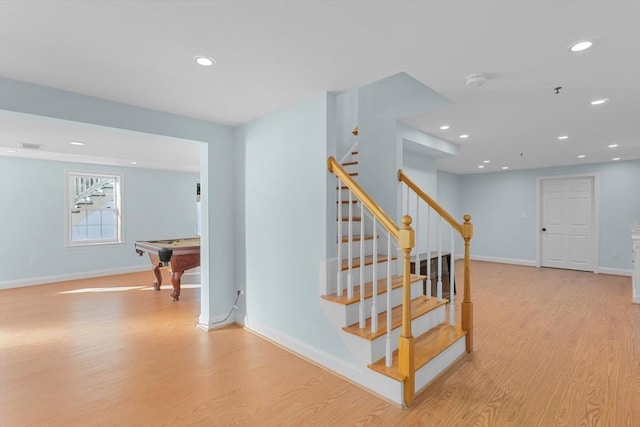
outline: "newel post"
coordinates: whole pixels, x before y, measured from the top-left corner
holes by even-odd
[[[466,214],[463,216],[464,222],[462,225],[462,236],[464,240],[464,296],[461,308],[461,313],[462,329],[467,332],[466,345],[467,354],[473,352],[473,305],[471,300],[470,265],[470,241],[473,235],[473,226],[471,222],[471,215]]]
[[[411,294],[410,271],[410,260],[411,252],[415,244],[415,233],[411,226],[412,218],[406,214],[402,219],[403,226],[399,231],[398,243],[403,253],[403,297],[402,320],[402,330],[399,340],[398,350],[399,360],[399,372],[407,377],[404,383],[404,401],[407,406],[411,405],[414,401],[415,387],[415,361],[414,340],[411,329]]]

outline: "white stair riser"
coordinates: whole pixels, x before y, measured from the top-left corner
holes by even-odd
[[[359,322],[359,302],[345,306],[345,320],[344,327]],[[402,304],[402,287],[399,287],[391,291],[391,307],[393,308]],[[378,314],[387,310],[387,292],[377,295],[376,303]],[[411,285],[411,299],[419,297],[423,292],[422,282],[416,282]],[[365,312],[365,318],[371,317],[372,298],[364,300]],[[358,294],[353,296],[358,297]]]
[[[363,243],[364,249],[364,256],[373,255],[373,239],[368,239],[370,240],[365,239]],[[354,241],[352,244],[352,257],[359,257],[360,255],[361,241]],[[348,259],[349,242],[342,243],[341,253],[342,253],[344,259]]]
[[[360,363],[369,365],[385,357],[386,351],[386,342],[387,338],[386,334],[379,337],[372,341],[367,340],[352,334],[348,334],[354,338],[354,343],[350,344],[352,348],[357,349],[355,352],[358,358]],[[446,311],[445,306],[441,306],[417,318],[412,320],[412,335],[416,337],[422,335],[445,321]],[[398,348],[398,339],[402,331],[401,326],[392,330],[390,340],[391,350],[392,352]]]
[[[344,198],[342,203],[340,204],[341,208],[340,212],[341,212],[342,217],[348,217],[349,213],[349,206],[348,199]],[[361,203],[357,202],[355,203],[351,203],[352,209],[352,217],[360,217],[361,215],[360,208],[360,204]],[[359,227],[359,221],[356,226]]]
[[[446,311],[444,305],[412,320],[412,335],[415,337],[422,335],[445,321]],[[370,343],[370,352],[371,361],[367,363],[372,363],[384,357],[385,357],[386,339],[385,337],[380,337]],[[399,327],[393,330],[391,335],[392,337],[392,351],[398,348],[398,339],[403,328]]]
[[[364,230],[365,228],[365,235],[372,235],[373,231],[372,222],[365,218]],[[353,231],[353,235],[360,235],[360,231],[361,223],[360,221],[352,221]],[[349,224],[346,220],[341,222],[342,236],[347,238],[348,234],[348,230]],[[380,239],[379,237],[378,245],[381,249],[383,244],[385,249],[386,251],[386,240]],[[376,235],[381,236],[380,231],[378,231]],[[353,214],[355,216],[359,216],[359,212],[357,215]]]
[[[387,276],[387,261],[383,262],[378,262],[375,266],[377,273],[377,279],[379,280]],[[364,278],[365,283],[373,280],[373,274],[374,264],[364,266],[363,271]],[[352,271],[352,277],[355,285],[360,284],[360,268],[354,268]],[[391,260],[391,274],[394,275],[399,274],[399,270],[397,260]],[[346,286],[348,275],[348,270],[344,270],[340,272],[343,285],[344,288]]]
[[[349,173],[356,172],[358,172],[358,163],[354,164],[342,164],[343,169]],[[355,159],[349,159],[344,162],[345,163],[350,163],[354,161],[358,161]]]
[[[343,201],[348,200],[350,190],[347,188],[341,188],[340,191],[340,199]],[[355,196],[353,196],[354,198],[355,200]]]
[[[453,344],[425,365],[416,371],[415,380],[415,392],[418,392],[432,381],[458,359],[466,353],[466,336],[462,336]]]

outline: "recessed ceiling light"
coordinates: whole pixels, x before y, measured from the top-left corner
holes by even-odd
[[[11,153],[15,153],[18,151],[14,149],[7,149],[7,152]]]
[[[481,168],[485,168],[485,165],[479,165],[478,168],[483,169]]]
[[[502,170],[506,170],[510,168],[508,166],[504,166],[503,165]]]
[[[620,157],[616,157],[611,159],[614,161],[617,161],[621,159]]]
[[[484,160],[483,163],[488,164],[486,163],[490,163],[490,160]]]
[[[448,125],[443,125],[439,127],[441,128],[439,129],[443,130],[447,130],[451,127]]]
[[[573,52],[577,52],[585,50],[591,47],[593,42],[589,41],[583,41],[573,44],[569,49]]]
[[[137,161],[131,161],[130,164],[135,165],[139,164],[138,163]]]
[[[577,158],[585,158],[586,156],[582,154],[583,155],[578,155]]]
[[[213,65],[217,62],[212,58],[204,56],[198,56],[194,59],[199,65],[208,67]]]
[[[618,144],[612,144],[608,145],[608,148],[617,148],[618,146]]]
[[[560,136],[556,139],[560,140],[564,140],[568,139],[568,136],[564,135],[562,136]]]
[[[599,99],[591,101],[591,105],[600,105],[605,103],[608,102],[608,99]]]
[[[459,138],[464,139],[468,138],[470,136],[467,134],[461,134],[459,137]]]
[[[85,143],[77,141],[70,141],[69,144],[77,146],[81,146],[85,145]]]

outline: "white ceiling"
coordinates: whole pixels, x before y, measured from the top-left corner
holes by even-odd
[[[640,159],[640,1],[128,1],[0,1],[0,76],[134,105],[231,125],[241,124],[326,91],[341,92],[404,71],[453,101],[454,107],[405,120],[407,124],[462,146],[460,157],[438,160],[438,169],[456,173],[499,172],[504,165],[516,169],[610,161],[614,157]],[[137,161],[151,154],[147,146],[158,142],[138,134],[93,127],[89,136],[75,134],[76,126],[67,122],[53,130],[51,119],[40,125],[24,125],[27,118],[7,113],[0,116],[0,154],[19,141],[43,144],[42,152],[53,146],[51,134],[62,140],[110,140],[113,148],[122,140],[131,151],[106,152],[100,142],[83,147],[82,155],[118,156]],[[466,88],[465,77],[473,73],[487,73],[488,81],[479,88]],[[567,51],[573,42],[585,39],[593,40],[594,47],[578,54]],[[216,58],[215,68],[198,67],[192,60],[198,54]],[[588,102],[596,98],[609,98],[609,103],[595,107]],[[57,149],[78,153],[78,149],[63,143]],[[444,122],[452,126],[447,132],[438,129]],[[491,160],[482,171],[476,167],[485,160]],[[163,160],[150,158],[148,164],[159,165]],[[471,135],[466,141],[457,138],[462,132]],[[175,153],[164,151],[165,158],[173,158]],[[553,94],[556,86],[563,86],[559,95]],[[569,135],[566,141],[557,141],[559,135]],[[180,144],[167,137],[162,143]],[[139,137],[141,144],[130,142]]]

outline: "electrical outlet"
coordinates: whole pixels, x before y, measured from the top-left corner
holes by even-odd
[[[615,259],[619,259],[620,255],[618,250],[613,250],[612,253],[612,258]]]
[[[30,266],[34,266],[37,265],[37,259],[36,257],[32,257],[31,259],[30,257],[29,264]]]

